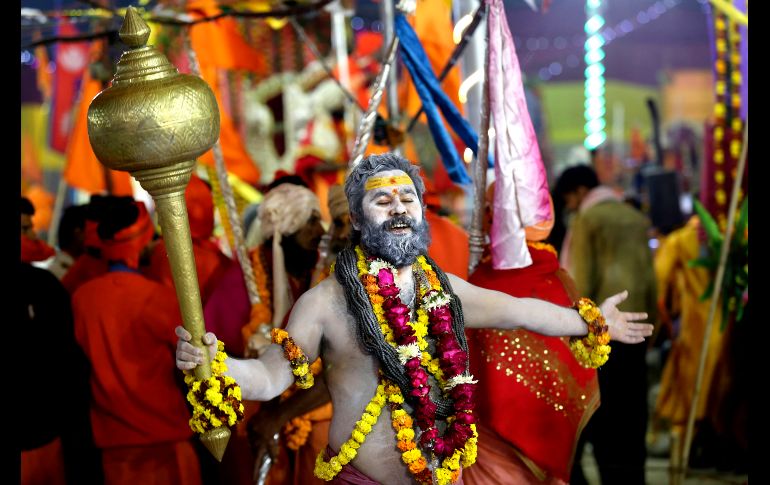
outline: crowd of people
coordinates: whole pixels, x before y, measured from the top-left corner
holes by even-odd
[[[442,214],[441,202],[414,165],[397,155],[371,155],[353,169],[344,185],[333,185],[323,201],[298,177],[279,176],[266,190],[253,222],[257,235],[249,253],[262,304],[251,303],[239,260],[226,256],[214,235],[215,211],[210,185],[194,175],[185,194],[207,332],[204,341],[212,351],[220,339],[229,353],[227,373],[239,383],[246,407],[245,419],[236,426],[222,463],[215,462],[191,431],[184,373],[210,357],[191,345],[180,314],[163,237],[146,205],[129,197],[94,195],[87,205],[66,207],[59,222],[56,248],[50,247],[31,229],[35,207],[21,199],[22,341],[42,345],[46,360],[32,359],[24,368],[26,387],[46,382],[53,400],[33,399],[28,429],[22,436],[22,483],[252,484],[266,456],[273,463],[265,483],[273,485],[323,482],[399,484],[424,481],[427,469],[439,483],[587,483],[580,465],[585,443],[591,443],[602,483],[645,483],[648,432],[682,431],[689,409],[705,318],[704,303],[698,299],[709,277],[704,269],[687,266],[699,250],[697,217],[664,238],[656,253],[650,249],[650,221],[614,188],[602,185],[588,164],[565,169],[552,189],[553,227],[527,231],[526,244],[533,264],[519,269],[494,269],[488,242],[481,260],[470,275],[467,231]],[[716,446],[737,459],[748,444],[741,426],[745,419],[744,383],[725,374],[746,364],[734,350],[746,337],[741,327],[734,327],[728,340],[714,331],[706,374],[707,396],[698,409],[700,449]],[[612,351],[598,371],[583,364],[569,343],[592,328],[571,306],[582,297],[591,299],[605,319]],[[286,329],[312,365],[316,385],[298,390],[281,346],[270,342],[270,328]],[[647,350],[670,341],[658,401],[649,416]],[[420,432],[393,431],[388,408],[411,415]],[[487,196],[485,233],[493,221],[493,183]],[[422,332],[397,323],[399,315],[426,326]],[[430,450],[428,458],[406,459],[408,450]],[[359,425],[362,413],[374,417],[364,433]],[[54,375],[49,362],[56,362],[63,375]],[[325,230],[322,212],[331,216]]]

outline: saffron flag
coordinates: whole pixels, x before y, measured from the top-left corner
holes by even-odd
[[[98,160],[91,147],[87,130],[87,113],[89,104],[102,89],[101,81],[92,79],[87,71],[83,79],[79,103],[74,118],[74,124],[66,152],[66,163],[63,175],[69,185],[93,194],[107,192],[120,196],[124,195],[133,196],[133,188],[131,182],[131,177],[128,173],[110,170],[103,166]],[[108,175],[111,188],[107,186]]]
[[[88,64],[89,56],[89,42],[59,42],[56,49],[56,69],[54,78],[51,123],[49,139],[51,147],[58,152],[65,153],[72,126],[72,111],[78,91],[77,87]],[[61,18],[58,35],[65,37],[77,35],[79,31],[65,18]]]

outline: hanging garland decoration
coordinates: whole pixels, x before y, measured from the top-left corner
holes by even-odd
[[[741,74],[740,35],[738,23],[731,21],[722,12],[715,12],[714,19],[715,45],[716,54],[715,69],[716,80],[715,87],[716,102],[714,107],[713,148],[713,160],[714,166],[713,181],[715,185],[714,194],[716,220],[723,231],[727,220],[728,188],[730,187],[734,169],[737,164],[742,147],[743,123],[740,117],[742,76]]]

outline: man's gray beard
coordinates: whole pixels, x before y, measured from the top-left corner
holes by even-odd
[[[361,242],[364,248],[370,255],[380,258],[397,267],[412,265],[418,256],[426,254],[430,239],[429,227],[425,218],[418,224],[410,217],[404,215],[395,217],[379,225],[368,220],[364,221],[361,233]],[[388,230],[396,223],[407,223],[412,230],[409,234],[393,234]]]

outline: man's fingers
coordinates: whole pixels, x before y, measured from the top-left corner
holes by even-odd
[[[198,363],[178,359],[176,361],[176,366],[181,370],[191,370],[198,366]]]
[[[208,332],[203,336],[202,340],[204,344],[208,345],[212,345],[216,344],[217,340],[216,335],[210,332]]]
[[[648,318],[648,314],[644,312],[638,313],[628,312],[624,312],[623,315],[624,319],[629,322],[635,321],[644,320]]]
[[[185,329],[181,326],[177,326],[175,329],[175,334],[181,339],[189,342],[190,341],[192,337],[190,333]]]
[[[607,299],[612,305],[616,306],[620,303],[627,299],[628,295],[628,291],[626,290],[622,292],[611,296]]]
[[[652,335],[654,329],[654,325],[643,323],[629,323],[629,330],[642,335],[643,336],[648,336]]]

